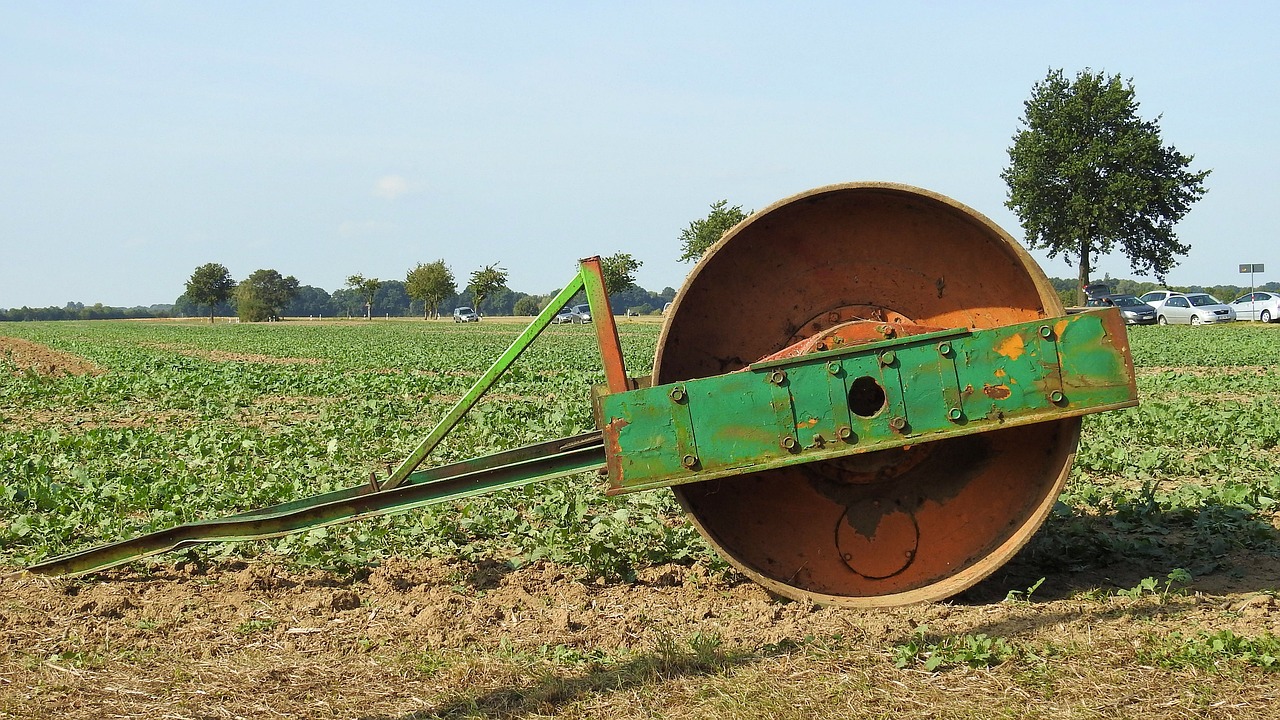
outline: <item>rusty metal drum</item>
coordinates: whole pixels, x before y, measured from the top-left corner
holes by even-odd
[[[822,187],[790,197],[755,213],[708,250],[683,285],[662,327],[653,372],[655,385],[731,372],[836,326],[860,320],[904,327],[984,329],[1064,314],[1056,293],[1032,258],[1011,237],[983,215],[942,195],[896,183],[854,183]],[[1041,525],[1062,489],[1077,446],[1080,418],[1068,418],[890,450],[685,485],[672,489],[692,520],[711,544],[741,571],[776,593],[796,599],[845,606],[885,606],[946,598],[972,585],[1006,563]]]

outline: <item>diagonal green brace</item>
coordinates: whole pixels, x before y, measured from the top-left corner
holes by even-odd
[[[519,335],[499,358],[446,414],[429,434],[389,477],[379,485],[379,490],[388,490],[400,486],[475,404],[532,343],[543,330],[550,325],[557,312],[585,286],[581,270],[567,286],[551,300],[529,326]]]

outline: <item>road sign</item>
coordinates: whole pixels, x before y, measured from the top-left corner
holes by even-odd
[[[1264,272],[1264,264],[1239,264],[1239,273],[1260,273]]]

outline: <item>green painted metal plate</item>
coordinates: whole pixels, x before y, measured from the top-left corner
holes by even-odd
[[[1138,401],[1126,331],[1117,310],[1106,309],[992,329],[942,331],[809,354],[798,358],[757,363],[739,372],[607,395],[600,400],[611,494],[699,481],[878,450],[1136,405]]]

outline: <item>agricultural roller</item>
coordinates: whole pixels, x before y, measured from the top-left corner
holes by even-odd
[[[583,260],[576,275],[395,471],[354,487],[222,519],[202,521],[56,558],[28,568],[32,573],[81,574],[195,543],[266,538],[574,474],[606,474],[609,495],[670,486],[697,530],[736,568],[779,596],[830,605],[887,606],[946,598],[974,584],[1009,560],[1039,528],[1061,492],[1077,447],[1082,415],[1138,404],[1124,321],[1114,308],[1067,315],[1042,271],[1014,240],[981,214],[938,194],[899,184],[855,183],[817,188],[775,203],[740,223],[705,253],[678,293],[661,329],[651,378],[628,377],[597,257]],[[591,393],[597,430],[456,463],[420,469],[429,454],[565,304],[584,290],[593,313],[607,384]]]

